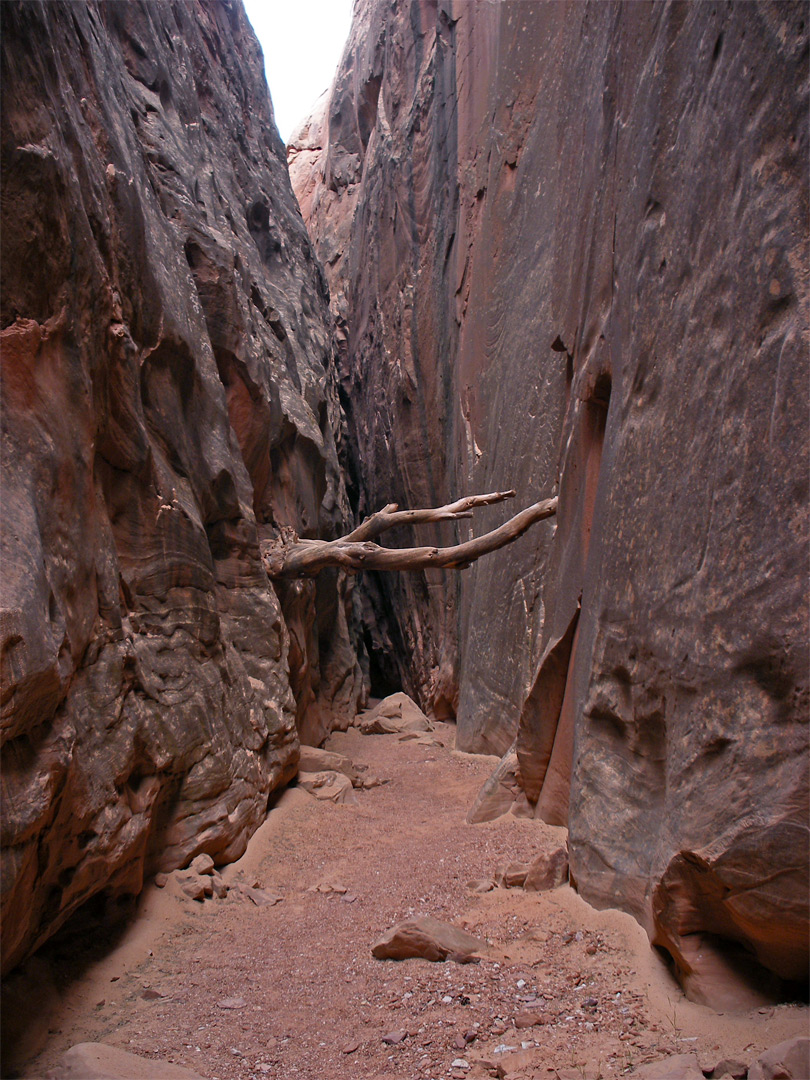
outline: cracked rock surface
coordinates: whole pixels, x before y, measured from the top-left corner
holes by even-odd
[[[332,90],[288,147],[294,187],[329,279],[335,316],[344,328],[338,362],[349,427],[350,493],[369,512],[393,500],[407,506],[436,505],[468,493],[515,487],[526,501],[558,493],[558,517],[464,572],[371,577],[363,585],[374,680],[401,683],[429,714],[458,716],[459,747],[502,755],[515,745],[524,812],[570,828],[571,875],[585,899],[632,912],[672,960],[689,995],[722,1008],[752,1000],[749,991],[791,995],[783,982],[806,978],[808,962],[808,646],[806,621],[808,300],[807,17],[804,5],[752,6],[439,2],[401,5],[362,0]],[[465,526],[441,526],[420,542],[465,540]],[[489,803],[510,801],[509,784],[494,784]],[[503,520],[494,506],[482,512],[481,530]]]
[[[239,856],[265,814],[269,793],[294,775],[299,733],[310,742],[353,717],[363,685],[349,638],[350,594],[336,575],[274,593],[261,566],[260,545],[285,529],[325,538],[343,530],[348,508],[337,468],[331,327],[325,285],[292,194],[254,37],[239,3],[23,3],[3,5],[2,200],[3,510],[2,518],[3,966],[12,967],[94,894],[136,894],[146,872],[185,865],[200,851],[223,863]]]

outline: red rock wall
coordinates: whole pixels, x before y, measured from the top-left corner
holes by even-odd
[[[669,953],[694,998],[739,1000],[749,960],[786,979],[805,979],[807,968],[807,304],[808,14],[803,4],[427,2],[397,5],[363,0],[329,99],[290,144],[291,176],[344,325],[341,375],[360,509],[441,503],[450,496],[516,486],[523,504],[559,491],[559,515],[463,574],[401,575],[364,583],[372,636],[383,661],[428,708],[456,711],[460,747],[503,752],[516,737],[523,787],[540,817],[569,825],[572,874],[587,900],[630,910]],[[499,506],[481,514],[481,530],[504,518]],[[453,541],[453,529],[443,527],[422,542]]]
[[[347,508],[334,445],[338,422],[327,294],[292,192],[264,81],[260,51],[239,2],[5,3],[2,12],[2,402],[3,408],[2,583],[3,949],[6,968],[25,956],[94,893],[137,893],[145,870],[175,867],[203,850],[223,863],[238,856],[265,813],[269,793],[295,773],[299,729],[310,742],[352,715],[362,684],[348,632],[351,595],[336,576],[275,594],[262,568],[259,546],[286,526],[310,536],[342,532]]]

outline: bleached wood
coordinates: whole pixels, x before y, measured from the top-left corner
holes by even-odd
[[[326,567],[335,566],[354,572],[361,570],[420,570],[430,568],[464,569],[485,554],[500,549],[520,537],[532,524],[556,514],[557,498],[542,500],[523,510],[494,530],[460,544],[448,547],[386,548],[371,542],[369,538],[400,524],[418,524],[470,517],[474,507],[504,500],[513,496],[514,491],[467,497],[440,508],[406,511],[398,511],[395,504],[390,504],[364,522],[350,534],[332,541],[314,540],[295,540],[265,553],[265,567],[272,578],[289,578],[313,576]]]
[[[396,503],[389,504],[380,511],[372,515],[353,531],[340,539],[341,541],[368,541],[391,528],[401,525],[412,525],[470,518],[475,507],[500,502],[515,496],[516,492],[512,490],[465,497],[442,507],[399,511]]]

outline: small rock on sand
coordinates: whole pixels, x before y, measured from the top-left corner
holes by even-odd
[[[371,951],[375,958],[399,960],[410,958],[422,958],[436,963],[448,959],[465,962],[479,957],[487,951],[486,943],[455,926],[429,917],[425,917],[403,922],[394,927],[375,943]]]
[[[282,895],[262,888],[239,885],[236,888],[238,893],[248,899],[254,904],[259,907],[272,906],[284,900]]]
[[[524,885],[528,871],[528,865],[515,862],[511,862],[496,869],[495,878],[496,883],[499,887],[508,888],[519,888]]]
[[[338,882],[328,881],[322,881],[308,888],[306,892],[329,894],[335,894],[344,895],[349,892],[348,887]]]
[[[509,888],[523,888],[529,891],[545,891],[553,889],[565,883],[568,878],[568,853],[565,847],[561,846],[548,852],[540,852],[530,864],[511,862],[501,867],[496,871],[495,880],[500,887]]]
[[[190,865],[189,870],[194,873],[201,875],[212,875],[214,872],[214,862],[211,856],[207,854],[200,854],[193,859]]]
[[[407,1036],[407,1032],[403,1029],[399,1029],[386,1033],[382,1038],[383,1042],[389,1045],[397,1045],[404,1041]]]
[[[213,895],[213,885],[210,876],[193,873],[179,873],[177,877],[183,893],[192,900],[203,901],[205,897]]]
[[[524,1009],[517,1013],[514,1020],[515,1029],[523,1029],[534,1026],[538,1026],[547,1023],[550,1018],[548,1014],[544,1011],[532,1009]]]
[[[544,891],[553,889],[564,884],[568,879],[569,868],[568,853],[565,847],[561,846],[549,852],[544,852],[536,856],[529,866],[523,886],[527,891]]]
[[[477,879],[472,881],[468,882],[467,887],[470,891],[478,894],[482,894],[491,891],[496,887],[493,879]]]

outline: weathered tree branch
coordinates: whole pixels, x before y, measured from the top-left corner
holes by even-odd
[[[368,518],[352,532],[341,538],[340,541],[367,541],[398,525],[410,525],[471,518],[474,507],[500,502],[515,496],[516,492],[512,489],[508,491],[469,496],[438,508],[399,511],[397,503],[391,503]]]
[[[515,541],[534,523],[554,515],[557,507],[557,497],[538,502],[518,513],[496,529],[466,542],[449,547],[385,548],[370,542],[370,538],[398,525],[437,522],[471,517],[474,507],[502,501],[515,495],[514,490],[467,497],[439,508],[404,511],[398,511],[397,504],[391,504],[367,519],[352,532],[333,541],[297,539],[288,543],[282,543],[264,552],[264,564],[271,578],[288,578],[313,576],[326,567],[337,566],[353,572],[366,569],[381,570],[418,570],[430,568],[463,569],[482,556]]]

